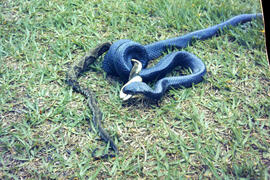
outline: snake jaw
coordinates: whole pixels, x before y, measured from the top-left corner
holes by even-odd
[[[142,82],[142,78],[141,77],[137,75],[137,76],[134,77],[125,84],[121,89],[120,94],[120,98],[124,101],[128,100],[129,99],[134,95],[131,94],[127,94],[123,92],[123,90],[125,87],[133,82]]]

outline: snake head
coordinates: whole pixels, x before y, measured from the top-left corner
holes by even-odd
[[[142,78],[140,76],[136,76],[134,77],[125,84],[121,89],[120,94],[120,98],[124,101],[128,100],[129,99],[134,95],[132,94],[128,94],[124,93],[124,88],[130,85],[131,84],[135,83],[136,82],[142,82]]]

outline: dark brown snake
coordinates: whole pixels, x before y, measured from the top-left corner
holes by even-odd
[[[113,157],[117,154],[118,154],[118,149],[109,135],[104,129],[101,123],[102,121],[103,116],[101,111],[98,105],[95,95],[91,90],[80,85],[79,81],[78,83],[78,79],[82,74],[82,73],[87,71],[89,70],[89,66],[93,63],[104,53],[110,48],[111,44],[111,43],[107,42],[99,45],[94,49],[93,49],[87,54],[77,63],[76,63],[70,68],[69,69],[66,75],[66,80],[67,84],[71,86],[75,92],[77,92],[83,95],[87,100],[87,104],[88,106],[91,110],[93,115],[92,117],[92,121],[100,136],[102,140],[103,140],[107,143],[111,146],[109,147],[113,149],[114,153],[110,153],[104,154],[100,156],[96,156],[96,149],[93,151],[92,156],[96,159],[100,159],[104,158]]]

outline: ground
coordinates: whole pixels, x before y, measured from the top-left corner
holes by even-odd
[[[181,35],[217,24],[239,14],[261,12],[259,0],[250,0],[244,1],[238,0],[210,1],[192,0],[101,0],[85,1],[81,0],[65,1],[54,0],[50,1],[42,0],[1,0],[0,5],[0,119],[0,179],[66,179],[70,178],[87,179],[123,178],[128,179],[172,179],[179,178],[204,179],[237,179],[241,178],[254,179],[269,179],[270,157],[270,126],[269,122],[270,106],[270,75],[268,62],[266,57],[263,21],[259,19],[227,30],[216,37],[203,41],[198,41],[183,50],[191,52],[203,60],[207,68],[207,73],[203,82],[189,88],[169,90],[158,103],[142,98],[123,103],[118,95],[123,82],[116,77],[106,75],[101,67],[102,58],[91,67],[90,71],[84,74],[80,82],[95,92],[104,116],[104,126],[119,147],[120,153],[116,158],[94,161],[90,153],[96,148],[106,148],[88,119],[93,116],[86,105],[84,97],[74,92],[65,82],[65,74],[69,67],[93,47],[102,42],[129,39],[145,44]],[[171,74],[180,74],[176,71]]]

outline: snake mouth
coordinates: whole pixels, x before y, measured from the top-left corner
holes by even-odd
[[[123,89],[128,85],[134,82],[142,82],[142,78],[141,77],[137,75],[137,76],[134,77],[130,80],[121,88],[120,95],[119,95],[122,100],[125,101],[129,99],[134,95],[131,94],[127,94],[123,92]]]

